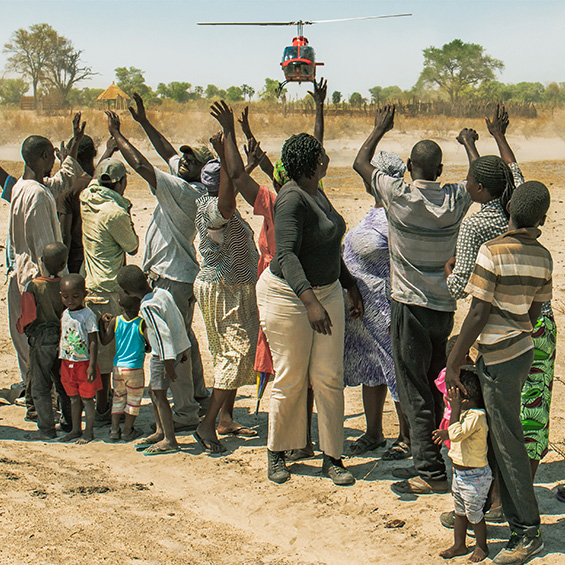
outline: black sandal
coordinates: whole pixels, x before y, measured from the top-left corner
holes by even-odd
[[[381,460],[393,461],[408,459],[411,455],[411,451],[410,447],[407,443],[400,441],[396,441],[382,456]]]

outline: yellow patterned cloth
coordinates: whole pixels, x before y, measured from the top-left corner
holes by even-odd
[[[255,384],[256,380],[254,365],[259,324],[255,288],[255,283],[232,285],[227,285],[221,282],[206,282],[197,278],[194,284],[194,293],[202,312],[206,328],[209,348],[214,366],[214,389],[232,390],[242,386]]]

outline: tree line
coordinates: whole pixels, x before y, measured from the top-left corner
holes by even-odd
[[[503,62],[488,55],[482,46],[457,39],[440,47],[429,47],[423,50],[424,65],[418,81],[411,89],[403,90],[398,85],[376,86],[369,89],[369,97],[357,91],[347,95],[334,89],[329,101],[335,109],[359,110],[390,103],[409,108],[426,108],[426,112],[437,111],[450,115],[456,115],[494,103],[512,104],[525,107],[542,104],[554,107],[565,103],[565,82],[552,82],[545,85],[539,82],[523,82],[508,85],[495,79],[504,66]],[[79,106],[92,107],[104,89],[78,88],[78,84],[96,75],[92,68],[82,61],[83,51],[75,48],[72,42],[59,34],[49,24],[34,24],[28,29],[17,29],[4,46],[3,52],[8,56],[5,70],[20,77],[0,79],[0,103],[16,105],[31,86],[35,107],[42,96],[55,97],[61,107]],[[247,84],[229,86],[225,89],[212,84],[201,86],[182,81],[159,83],[155,89],[146,84],[143,70],[131,66],[115,68],[116,84],[128,95],[138,92],[149,105],[159,105],[168,100],[183,105],[201,101],[211,101],[222,98],[231,103],[250,101],[257,95],[259,100],[281,105],[287,110],[298,108],[308,111],[313,102],[307,94],[302,100],[287,100],[287,90],[278,91],[279,81],[266,77],[263,89],[257,92]]]

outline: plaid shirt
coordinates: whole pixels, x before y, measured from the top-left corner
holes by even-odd
[[[473,270],[479,249],[482,244],[504,234],[508,229],[508,219],[499,199],[495,199],[481,205],[480,211],[464,219],[461,224],[456,245],[456,264],[452,272],[447,278],[447,284],[449,292],[454,299],[461,299],[467,296],[465,289]],[[524,178],[517,163],[510,163],[509,166],[513,174],[515,187],[524,183]]]

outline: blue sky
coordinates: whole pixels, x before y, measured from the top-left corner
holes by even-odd
[[[338,90],[347,95],[356,90],[366,95],[369,87],[395,85],[409,89],[417,80],[423,64],[422,50],[429,46],[440,46],[456,38],[483,45],[488,54],[504,61],[505,67],[499,78],[505,82],[538,81],[543,83],[565,81],[565,2],[552,0],[428,0],[387,2],[375,0],[286,0],[206,0],[1,0],[2,27],[0,31],[0,45],[6,43],[15,29],[46,21],[84,52],[83,58],[99,75],[80,85],[104,88],[114,80],[114,69],[119,66],[134,66],[143,70],[148,84],[155,88],[159,82],[184,81],[197,85],[215,84],[221,88],[246,83],[260,90],[266,77],[283,79],[279,64],[283,49],[295,34],[295,28],[197,27],[197,21],[276,21],[327,19],[412,12],[411,18],[311,25],[304,31],[324,67],[318,68],[318,75],[327,77],[329,91]],[[307,87],[293,85],[289,92],[305,94]],[[0,52],[0,76],[6,62],[6,55]]]

